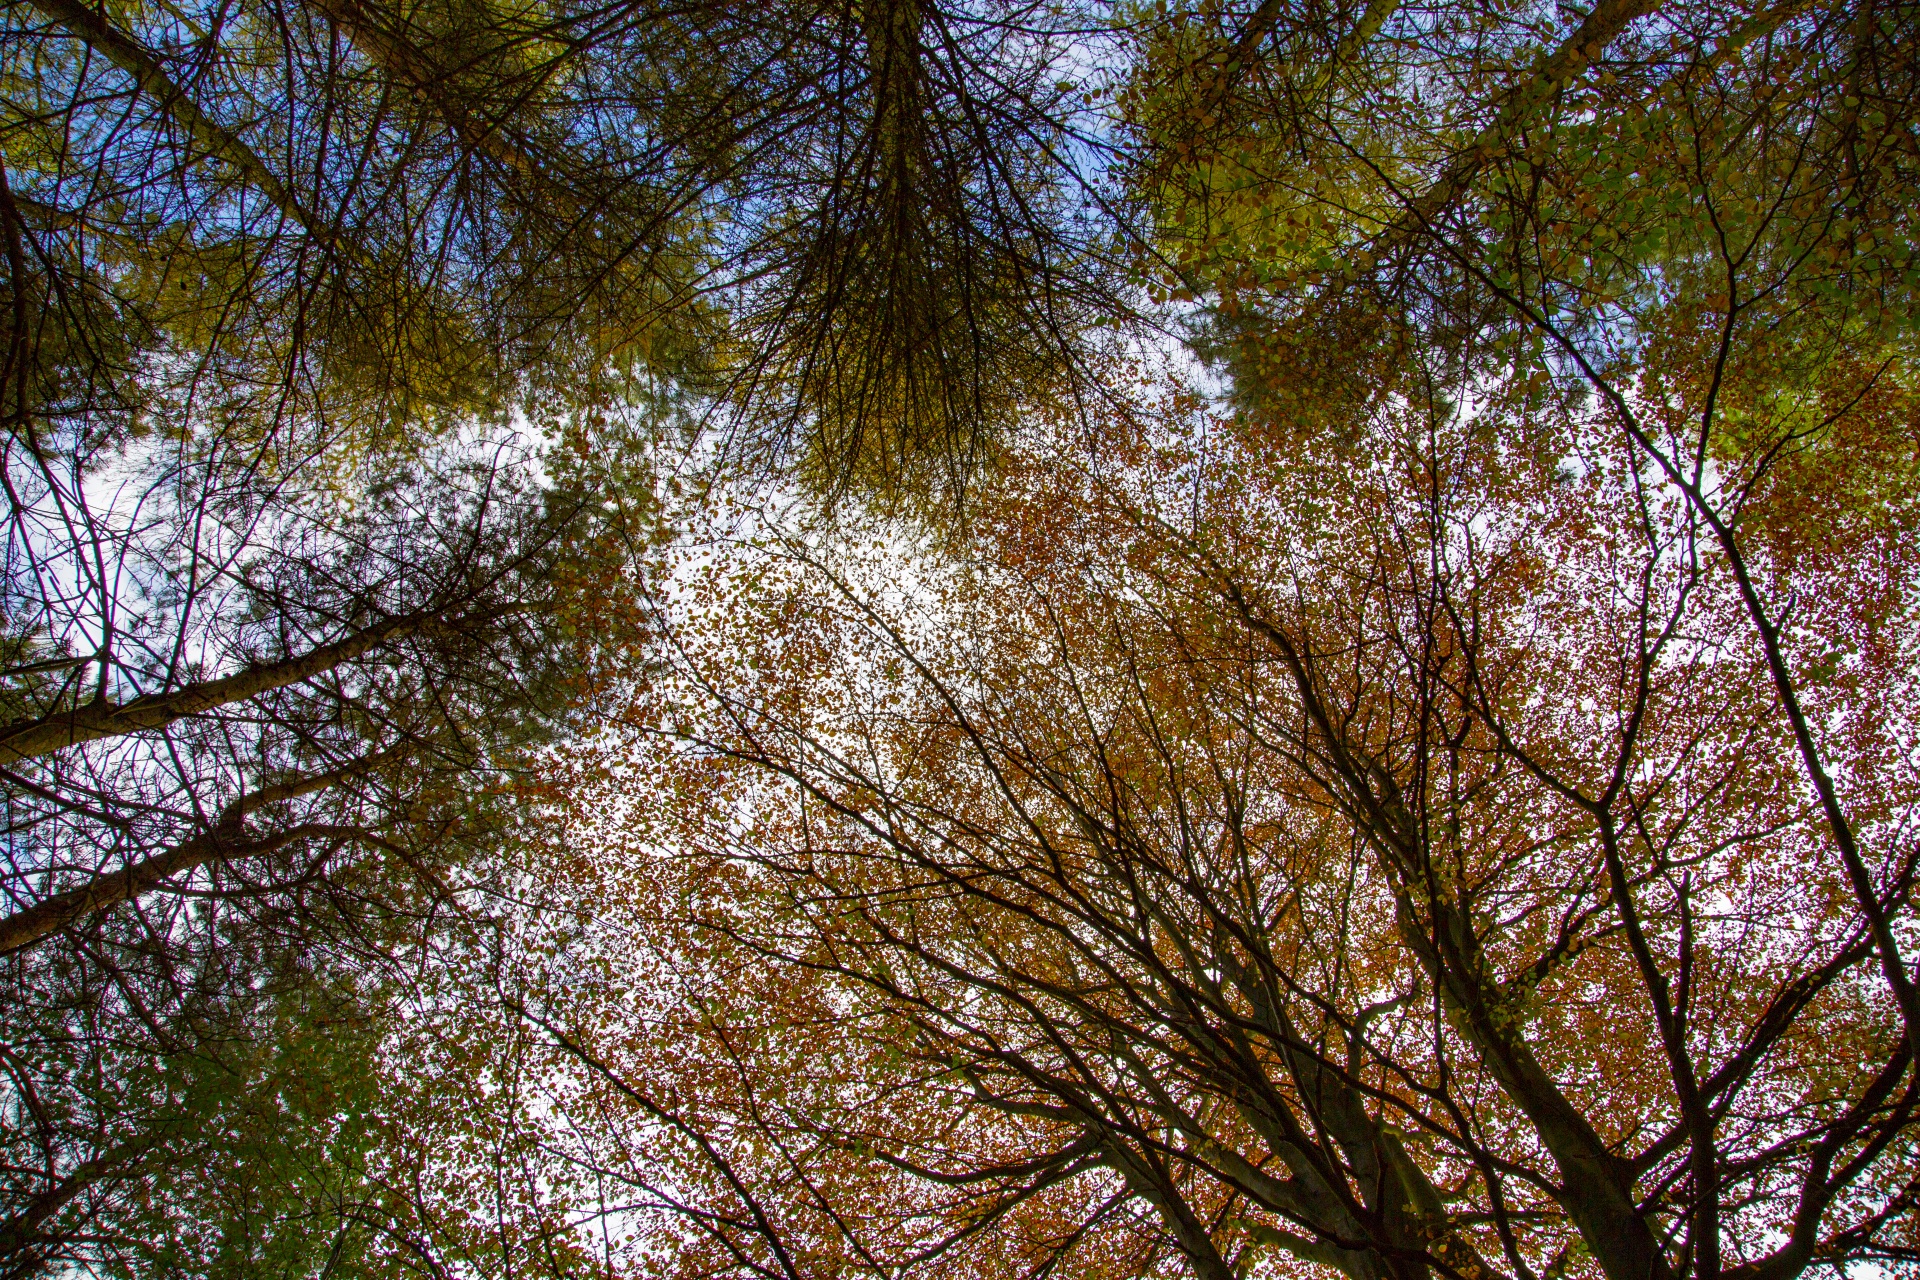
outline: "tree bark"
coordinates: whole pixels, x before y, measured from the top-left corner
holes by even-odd
[[[363,758],[339,769],[260,789],[234,802],[213,827],[164,851],[116,871],[102,873],[80,886],[53,895],[0,920],[0,956],[27,947],[91,914],[146,893],[165,880],[219,857],[227,858],[268,854],[296,841],[315,836],[351,836],[360,829],[336,824],[306,823],[262,837],[247,837],[241,822],[246,815],[265,806],[320,791],[360,775],[395,753],[390,751]]]
[[[413,615],[382,623],[295,657],[121,704],[99,699],[64,712],[18,720],[0,729],[0,767],[50,754],[70,746],[129,733],[160,729],[180,719],[304,681],[362,655],[384,642],[423,629],[428,619]]]

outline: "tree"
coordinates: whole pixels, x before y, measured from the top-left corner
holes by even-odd
[[[565,722],[568,703],[641,642],[618,628],[629,562],[651,537],[659,409],[723,418],[751,462],[792,469],[829,500],[883,489],[922,507],[956,506],[1020,403],[1059,385],[1098,284],[1089,240],[1059,212],[1078,182],[1055,64],[1077,19],[1048,9],[562,7],[314,3],[106,5],[52,0],[7,9],[0,104],[4,357],[0,359],[0,485],[7,492],[6,575],[0,585],[0,785],[9,806],[0,936],[15,1042],[37,1048],[8,1075],[6,1142],[35,1152],[0,1206],[8,1252],[24,1266],[98,1266],[128,1256],[129,1205],[166,1187],[195,1205],[199,1160],[244,1157],[174,1140],[199,1114],[141,1064],[271,1056],[289,1033],[249,1003],[261,973],[384,972],[479,893],[460,868],[504,828],[490,795]],[[86,1121],[43,1126],[33,1099]],[[538,451],[508,429],[517,415],[546,437]],[[219,1250],[170,1263],[216,1268]]]
[[[565,831],[559,881],[598,860],[599,918],[557,927],[570,981],[525,1004],[604,1118],[579,1159],[640,1189],[694,1272],[1169,1270],[1217,1277],[1307,1264],[1353,1276],[1699,1274],[1788,1277],[1819,1265],[1912,1260],[1916,1073],[1876,935],[1911,936],[1914,859],[1900,836],[1914,800],[1900,698],[1911,662],[1878,603],[1910,592],[1912,502],[1832,528],[1819,556],[1777,570],[1807,599],[1835,574],[1886,583],[1831,624],[1883,640],[1807,673],[1848,809],[1876,857],[1874,899],[1856,896],[1735,576],[1700,516],[1599,413],[1465,409],[1439,395],[1378,413],[1360,440],[1260,441],[1200,420],[1109,442],[1130,468],[1074,482],[1048,457],[982,518],[975,558],[900,582],[897,560],[779,540],[711,569],[681,620],[680,676],[641,693],[619,738],[556,785],[618,816]]]
[[[157,963],[127,960],[110,986],[68,960],[66,1005],[9,1003],[6,1012],[5,1220],[0,1226],[0,1271],[12,1277],[71,1272],[112,1276],[372,1276],[519,1273],[531,1262],[553,1273],[582,1252],[564,1224],[570,1186],[563,1180],[531,1185],[519,1176],[529,1139],[507,1041],[491,1041],[480,1055],[446,1032],[444,1002],[472,995],[445,982],[465,939],[434,915],[445,904],[417,894],[411,933],[369,902],[352,918],[338,886],[332,915],[313,902],[292,921],[222,920],[219,943]],[[302,946],[288,946],[289,925],[300,926]],[[144,1020],[127,1006],[144,997]]]
[[[299,483],[196,492],[159,468],[137,504],[105,504],[78,556],[42,541],[27,586],[72,581],[69,597],[41,596],[40,628],[15,639],[16,651],[50,635],[69,657],[16,672],[5,749],[9,830],[4,941],[7,1178],[1,1203],[6,1263],[23,1275],[58,1266],[221,1268],[265,1250],[321,1268],[334,1235],[363,1253],[386,1211],[353,1209],[356,1162],[379,1162],[395,1139],[378,1128],[335,1135],[333,1113],[314,1113],[298,1097],[375,1088],[350,1059],[332,1076],[308,1036],[344,1052],[340,1028],[373,1023],[367,1054],[394,1035],[380,995],[444,926],[497,819],[488,800],[516,759],[554,729],[582,646],[558,627],[553,606],[607,560],[579,552],[605,521],[582,524],[579,498],[529,487],[510,456],[454,456],[410,483],[360,491],[357,509],[294,501]],[[298,1023],[303,1001],[330,1007],[328,1033]]]
[[[84,966],[33,945],[15,969],[46,1010],[106,989],[124,1027],[256,915],[290,941],[469,905],[438,876],[466,847],[523,840],[472,785],[556,725],[605,731],[534,762],[553,828],[485,962],[471,965],[477,1027],[538,1059],[475,1057],[472,1077],[541,1092],[515,1153],[529,1186],[594,1186],[601,1266],[807,1272],[1331,1269],[1352,1277],[1794,1277],[1812,1266],[1911,1263],[1915,1092],[1910,749],[1914,15],[1898,6],[1327,7],[1204,3],[1123,10],[1114,44],[1073,7],[500,10],[367,7],[95,11],[48,2],[12,46],[28,67],[7,120],[13,549],[22,942],[56,917]],[[978,504],[959,562],[873,560],[819,532],[703,547],[671,574],[635,579],[653,495],[630,452],[604,457],[632,397],[724,417],[732,444],[831,501],[856,492],[919,516]],[[1086,324],[1126,317],[1108,260],[1128,247],[1229,383],[1236,414],[1096,415]],[[490,482],[441,504],[441,477],[479,475],[459,432],[514,406],[564,436],[562,487],[498,509]],[[167,614],[129,661],[119,619],[161,582],[233,594]],[[107,1130],[41,1179],[80,1192],[136,1161]],[[1128,62],[1115,113],[1088,121],[1079,70],[1120,48]],[[201,914],[94,910],[159,883],[215,904]],[[120,474],[166,476],[138,503],[103,497]],[[328,915],[301,896],[307,884],[377,907]],[[1090,157],[1119,154],[1129,191],[1104,187]],[[9,1221],[38,1233],[37,1189]],[[418,651],[418,683],[379,658]]]
[[[17,1096],[31,1100],[30,1114],[9,1129],[11,1200],[24,1206],[9,1219],[0,1246],[7,1275],[28,1276],[59,1266],[98,1268],[118,1274],[247,1274],[247,1264],[316,1268],[334,1242],[351,1235],[379,1086],[356,1002],[310,1001],[316,992],[277,985],[251,1009],[234,1007],[210,989],[182,1021],[201,1025],[170,1043],[112,1046],[116,1029],[95,1010],[74,1006],[63,1036],[49,1036],[46,1017],[11,1028],[8,1069]],[[276,1036],[246,1026],[250,1015],[283,1023]]]
[[[1152,171],[1168,184],[1200,278],[1218,281],[1225,345],[1249,400],[1328,384],[1312,375],[1268,380],[1259,350],[1298,350],[1282,335],[1342,331],[1368,350],[1369,362],[1322,361],[1346,407],[1360,395],[1394,395],[1398,368],[1418,375],[1440,358],[1458,395],[1587,397],[1670,498],[1683,502],[1731,579],[1795,755],[1909,1038],[1920,1008],[1884,896],[1903,892],[1904,858],[1890,833],[1861,837],[1882,810],[1835,780],[1847,730],[1806,707],[1853,646],[1882,626],[1884,595],[1844,622],[1812,620],[1846,597],[1814,567],[1868,528],[1897,526],[1908,496],[1887,460],[1909,449],[1911,252],[1913,135],[1909,13],[1866,6],[1658,11],[1602,4],[1544,42],[1491,12],[1463,11],[1458,27],[1429,30],[1389,6],[1372,6],[1345,30],[1286,18],[1235,37],[1299,54],[1194,74],[1183,53],[1222,45],[1217,14],[1178,23],[1154,54],[1160,72],[1137,100],[1144,133],[1164,141]],[[1706,1275],[1721,1270],[1714,1112],[1705,1100],[1683,1101],[1697,1163],[1685,1263]],[[1684,1007],[1670,1006],[1657,962],[1640,957],[1680,1092],[1687,1095]],[[1811,1227],[1797,1220],[1787,1234],[1806,1257]],[[1330,50],[1332,65],[1306,71],[1305,52]],[[1822,505],[1827,528],[1804,523]]]
[[[0,924],[0,946],[14,952],[212,862],[230,869],[302,850],[380,839],[439,773],[461,771],[512,743],[511,719],[539,706],[541,671],[525,659],[542,644],[540,606],[553,591],[544,562],[561,533],[539,495],[514,494],[514,477],[486,465],[433,474],[433,492],[366,493],[362,512],[307,521],[255,505],[255,494],[181,493],[164,473],[119,527],[99,521],[81,546],[23,558],[27,586],[73,581],[70,596],[20,601],[17,649],[73,655],[24,665],[4,739],[12,828],[11,910]],[[475,738],[471,726],[486,726],[494,741]]]
[[[140,1060],[219,1055],[207,1011],[234,1002],[231,1033],[267,1054],[282,1032],[247,1015],[247,984],[264,970],[383,972],[417,926],[471,905],[459,865],[501,832],[487,795],[564,723],[568,703],[640,642],[616,629],[629,561],[652,535],[657,409],[724,418],[750,461],[797,469],[826,496],[890,485],[925,507],[957,502],[1017,402],[1055,384],[1095,285],[1057,209],[1074,172],[1060,157],[1059,13],[786,9],[363,4],[105,5],[51,0],[7,9],[0,108],[4,353],[0,368],[7,571],[0,587],[0,781],[9,809],[0,939],[17,1043],[54,1047],[8,1076],[6,1141],[37,1152],[0,1207],[11,1252],[41,1265],[103,1265],[100,1239],[42,1249],[85,1210],[192,1184],[199,1147],[148,1141]],[[89,1124],[44,1130],[32,1097],[87,1113]],[[507,428],[517,414],[546,439],[538,452]],[[170,1085],[156,1114],[185,1125]]]
[[[1074,11],[1011,3],[986,12],[911,5],[881,14],[833,5],[560,8],[359,3],[92,7],[52,0],[9,10],[15,85],[0,124],[11,140],[5,229],[13,278],[6,401],[13,416],[58,419],[91,445],[143,422],[176,432],[210,414],[302,431],[301,415],[324,415],[343,450],[395,444],[506,406],[544,414],[618,403],[632,386],[662,379],[699,389],[765,461],[795,465],[825,491],[953,487],[983,463],[1018,405],[1061,385],[1094,302],[1111,307],[1091,229],[1072,210],[1096,179],[1072,122],[1078,100],[1057,72],[1088,24]],[[62,450],[50,421],[36,427],[48,449]]]
[[[10,635],[18,706],[0,760],[18,767],[34,852],[17,858],[0,951],[19,948],[194,869],[380,827],[290,813],[313,794],[363,801],[372,772],[419,780],[418,716],[462,726],[432,752],[472,762],[504,745],[474,738],[476,723],[517,721],[557,607],[546,583],[569,520],[603,499],[645,522],[651,481],[634,475],[625,428],[661,397],[698,395],[752,418],[745,433],[831,496],[852,486],[956,503],[1007,406],[1053,377],[1074,326],[1069,241],[1048,215],[1064,166],[1015,153],[1058,141],[1045,74],[1059,50],[1038,27],[1011,43],[1004,22],[904,10],[885,21],[824,10],[666,15],[635,7],[548,14],[479,8],[392,11],[362,4],[103,11],[55,1],[10,10],[16,78],[3,114],[13,173],[4,191],[11,305],[7,360]],[[495,464],[460,434],[513,408],[572,441],[554,460],[583,473],[565,501],[499,490]],[[58,850],[40,805],[78,817],[85,857]],[[448,689],[478,679],[492,683],[490,707],[445,716]],[[423,683],[362,680],[403,653],[422,660]],[[616,476],[623,490],[583,500],[578,487]],[[90,823],[118,831],[100,858]],[[737,333],[712,327],[723,297]],[[311,511],[359,507],[345,524]]]
[[[1174,302],[1193,305],[1240,410],[1231,420],[1111,433],[1081,480],[1063,440],[982,521],[968,560],[901,580],[901,565],[806,539],[723,553],[697,608],[675,603],[679,679],[643,683],[610,756],[568,780],[621,798],[620,819],[569,843],[619,855],[621,922],[557,933],[611,970],[592,990],[525,1005],[599,1105],[634,1117],[577,1158],[636,1187],[666,1233],[697,1233],[688,1271],[1179,1269],[1217,1278],[1264,1266],[1382,1275],[1794,1276],[1814,1266],[1909,1265],[1914,1215],[1910,646],[1913,494],[1911,13],[1876,6],[1410,10],[1383,3],[1357,11],[1205,5],[1136,14],[1140,71],[1124,103]],[[606,934],[656,940],[623,966]]]

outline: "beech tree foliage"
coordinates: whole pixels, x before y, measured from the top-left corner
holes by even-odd
[[[773,539],[693,578],[676,674],[651,680],[598,752],[557,774],[556,885],[591,884],[595,914],[553,913],[560,961],[529,960],[527,1015],[596,1122],[566,1157],[632,1189],[688,1272],[888,1272],[1437,1275],[1695,1274],[1787,1276],[1832,1263],[1905,1267],[1913,1251],[1915,1072],[1882,938],[1903,967],[1913,944],[1912,725],[1899,711],[1912,676],[1910,502],[1819,524],[1819,549],[1767,561],[1781,589],[1850,603],[1799,617],[1793,687],[1823,731],[1820,758],[1872,880],[1858,895],[1738,581],[1705,523],[1600,412],[1488,417],[1435,399],[1385,412],[1360,440],[1240,442],[1218,421],[1107,443],[1130,469],[1069,478],[1039,462],[982,518],[972,557],[900,584],[898,559]],[[1890,397],[1827,457],[1875,458],[1912,406]],[[1784,523],[1803,497],[1781,489],[1765,500]]]

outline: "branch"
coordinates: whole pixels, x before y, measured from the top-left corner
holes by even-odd
[[[122,1144],[77,1166],[64,1177],[30,1199],[24,1209],[0,1226],[0,1259],[8,1258],[48,1239],[39,1231],[39,1227],[106,1173],[144,1152],[154,1139],[145,1137]],[[38,1260],[10,1270],[11,1275],[31,1274]]]
[[[1360,742],[1353,741],[1324,700],[1313,673],[1311,652],[1254,606],[1239,583],[1204,546],[1157,522],[1195,556],[1212,588],[1222,596],[1249,631],[1269,641],[1285,663],[1304,710],[1325,748],[1327,762],[1347,796],[1346,807],[1397,878],[1401,934],[1438,986],[1462,1015],[1462,1027],[1498,1078],[1505,1093],[1522,1109],[1560,1167],[1565,1183],[1557,1195],[1613,1280],[1668,1280],[1673,1273],[1658,1243],[1630,1196],[1635,1170],[1613,1152],[1538,1061],[1528,1043],[1499,1007],[1500,991],[1483,983],[1484,960],[1463,909],[1447,901],[1444,892],[1428,895],[1434,933],[1430,938],[1416,920],[1412,891],[1422,885],[1424,855],[1419,825],[1407,811],[1395,778]]]
[[[1496,157],[1506,140],[1529,113],[1572,81],[1635,19],[1656,8],[1652,0],[1601,0],[1537,73],[1508,93],[1493,122],[1481,131],[1463,152],[1458,153],[1439,179],[1409,203],[1407,210],[1390,231],[1401,236],[1423,229],[1462,196],[1487,163]]]
[[[431,619],[419,614],[392,619],[305,654],[210,681],[193,683],[171,693],[145,696],[120,705],[101,698],[68,711],[19,720],[0,728],[0,767],[47,755],[73,745],[135,732],[162,729],[180,719],[307,680],[345,662],[353,660],[382,643],[426,628]]]
[[[146,893],[165,880],[215,859],[267,854],[306,837],[356,835],[359,829],[330,824],[305,823],[267,836],[247,839],[241,824],[246,815],[264,807],[326,789],[364,773],[399,753],[396,748],[358,759],[335,770],[259,789],[232,802],[212,828],[162,852],[117,871],[98,874],[86,884],[51,896],[0,920],[0,956],[25,948],[95,912]]]
[[[313,211],[305,207],[288,187],[240,137],[207,115],[166,73],[148,50],[110,25],[102,15],[77,0],[31,0],[42,12],[119,67],[208,153],[231,165],[242,177],[317,240],[331,247],[339,241],[338,233]]]
[[[539,178],[539,163],[504,134],[496,122],[476,117],[449,88],[449,76],[431,57],[403,34],[388,29],[356,0],[310,0],[314,8],[344,31],[372,62],[428,102],[463,143],[498,160],[524,178]]]

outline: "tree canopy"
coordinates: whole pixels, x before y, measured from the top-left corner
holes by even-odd
[[[0,916],[0,1267],[6,1274],[576,1276],[1335,1276],[1356,1280],[1787,1280],[1814,1269],[1904,1274],[1920,1257],[1916,635],[1920,377],[1915,365],[1916,11],[1897,3],[931,3],[709,5],[32,0],[8,7],[0,84],[0,480],[7,502],[0,767],[8,836]]]

